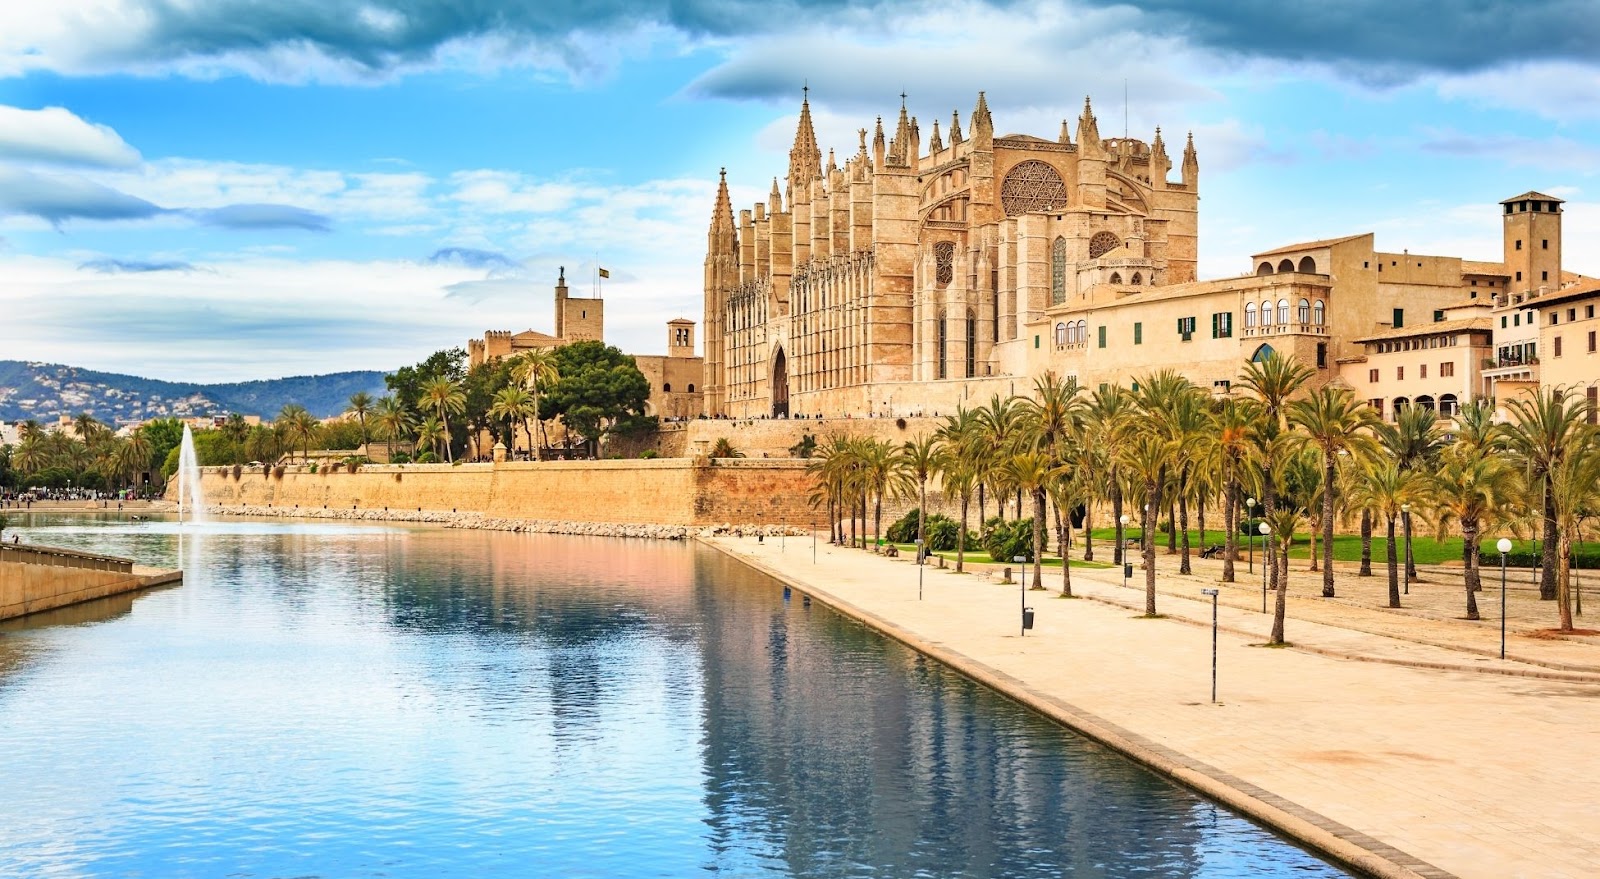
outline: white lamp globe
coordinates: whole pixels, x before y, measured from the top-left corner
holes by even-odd
[[[1259,533],[1263,535],[1267,535],[1271,533],[1271,528],[1269,524],[1265,522],[1261,522],[1258,527]]]
[[[1513,546],[1512,541],[1506,538],[1500,538],[1496,545],[1498,551],[1503,554],[1509,553]]]

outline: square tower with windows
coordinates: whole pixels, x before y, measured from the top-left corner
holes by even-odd
[[[1514,293],[1537,291],[1541,286],[1556,290],[1561,284],[1561,199],[1534,190],[1503,201],[1503,251],[1506,270],[1510,275],[1510,290]]]

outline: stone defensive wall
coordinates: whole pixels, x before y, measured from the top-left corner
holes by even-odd
[[[201,480],[207,503],[227,507],[250,506],[294,509],[411,510],[474,513],[492,517],[579,522],[678,525],[810,525],[815,514],[808,501],[811,485],[803,460],[715,459],[677,459],[528,462],[454,465],[364,465],[352,474],[345,469],[286,467],[204,468]]]
[[[900,443],[925,434],[932,435],[945,424],[945,418],[927,417],[885,417],[806,419],[701,419],[665,424],[659,434],[659,451],[665,457],[689,457],[707,454],[718,439],[726,438],[734,448],[751,459],[791,457],[790,449],[800,443],[805,435],[814,436],[819,446],[835,435],[872,438]]]
[[[0,621],[181,580],[179,571],[159,571],[137,566],[129,559],[83,553],[72,550],[28,544],[6,544],[0,547]]]

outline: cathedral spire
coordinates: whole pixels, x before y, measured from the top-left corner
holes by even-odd
[[[958,145],[963,139],[961,133],[959,119],[959,111],[953,109],[950,130],[950,143],[952,147]]]
[[[892,142],[892,158],[896,164],[906,165],[910,163],[911,133],[906,103],[907,93],[901,92],[902,101]]]
[[[804,94],[793,147],[790,152],[790,159],[788,181],[790,185],[803,184],[820,175],[821,167],[821,156],[815,133],[809,105],[809,86],[803,89]]]
[[[1155,128],[1155,135],[1151,147],[1150,170],[1150,182],[1153,188],[1160,189],[1165,189],[1167,185],[1167,176],[1172,164],[1166,150],[1160,127]]]
[[[780,192],[777,177],[773,178],[771,191],[769,195],[769,212],[774,215],[783,211],[783,198]]]
[[[1080,152],[1098,154],[1102,148],[1096,118],[1093,113],[1090,98],[1086,94],[1083,112],[1079,117],[1077,136]]]
[[[933,128],[930,143],[930,153],[935,154],[943,150],[943,144],[941,138],[938,119],[936,117],[933,122]]]
[[[711,223],[711,232],[726,231],[730,233],[734,230],[734,222],[730,196],[726,180],[726,171],[724,167],[719,172],[719,185],[715,201]]]
[[[872,147],[873,171],[881,170],[884,166],[885,156],[885,138],[881,115],[876,119],[876,126]]]
[[[974,143],[974,148],[982,150],[992,149],[993,139],[993,126],[991,114],[987,105],[985,93],[980,90],[976,106],[970,120],[971,124],[971,133]]]
[[[1182,173],[1183,183],[1192,190],[1197,187],[1198,179],[1198,160],[1191,131],[1188,135],[1182,163]]]
[[[1069,123],[1067,119],[1063,119],[1061,125],[1060,134],[1058,139],[1061,144],[1070,146],[1072,142],[1070,135]]]

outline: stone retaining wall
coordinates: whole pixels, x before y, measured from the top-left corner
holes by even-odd
[[[0,552],[0,620],[7,619],[176,581],[182,576],[177,571],[156,571],[136,567],[130,560],[82,553],[71,550],[25,544],[7,544]]]

